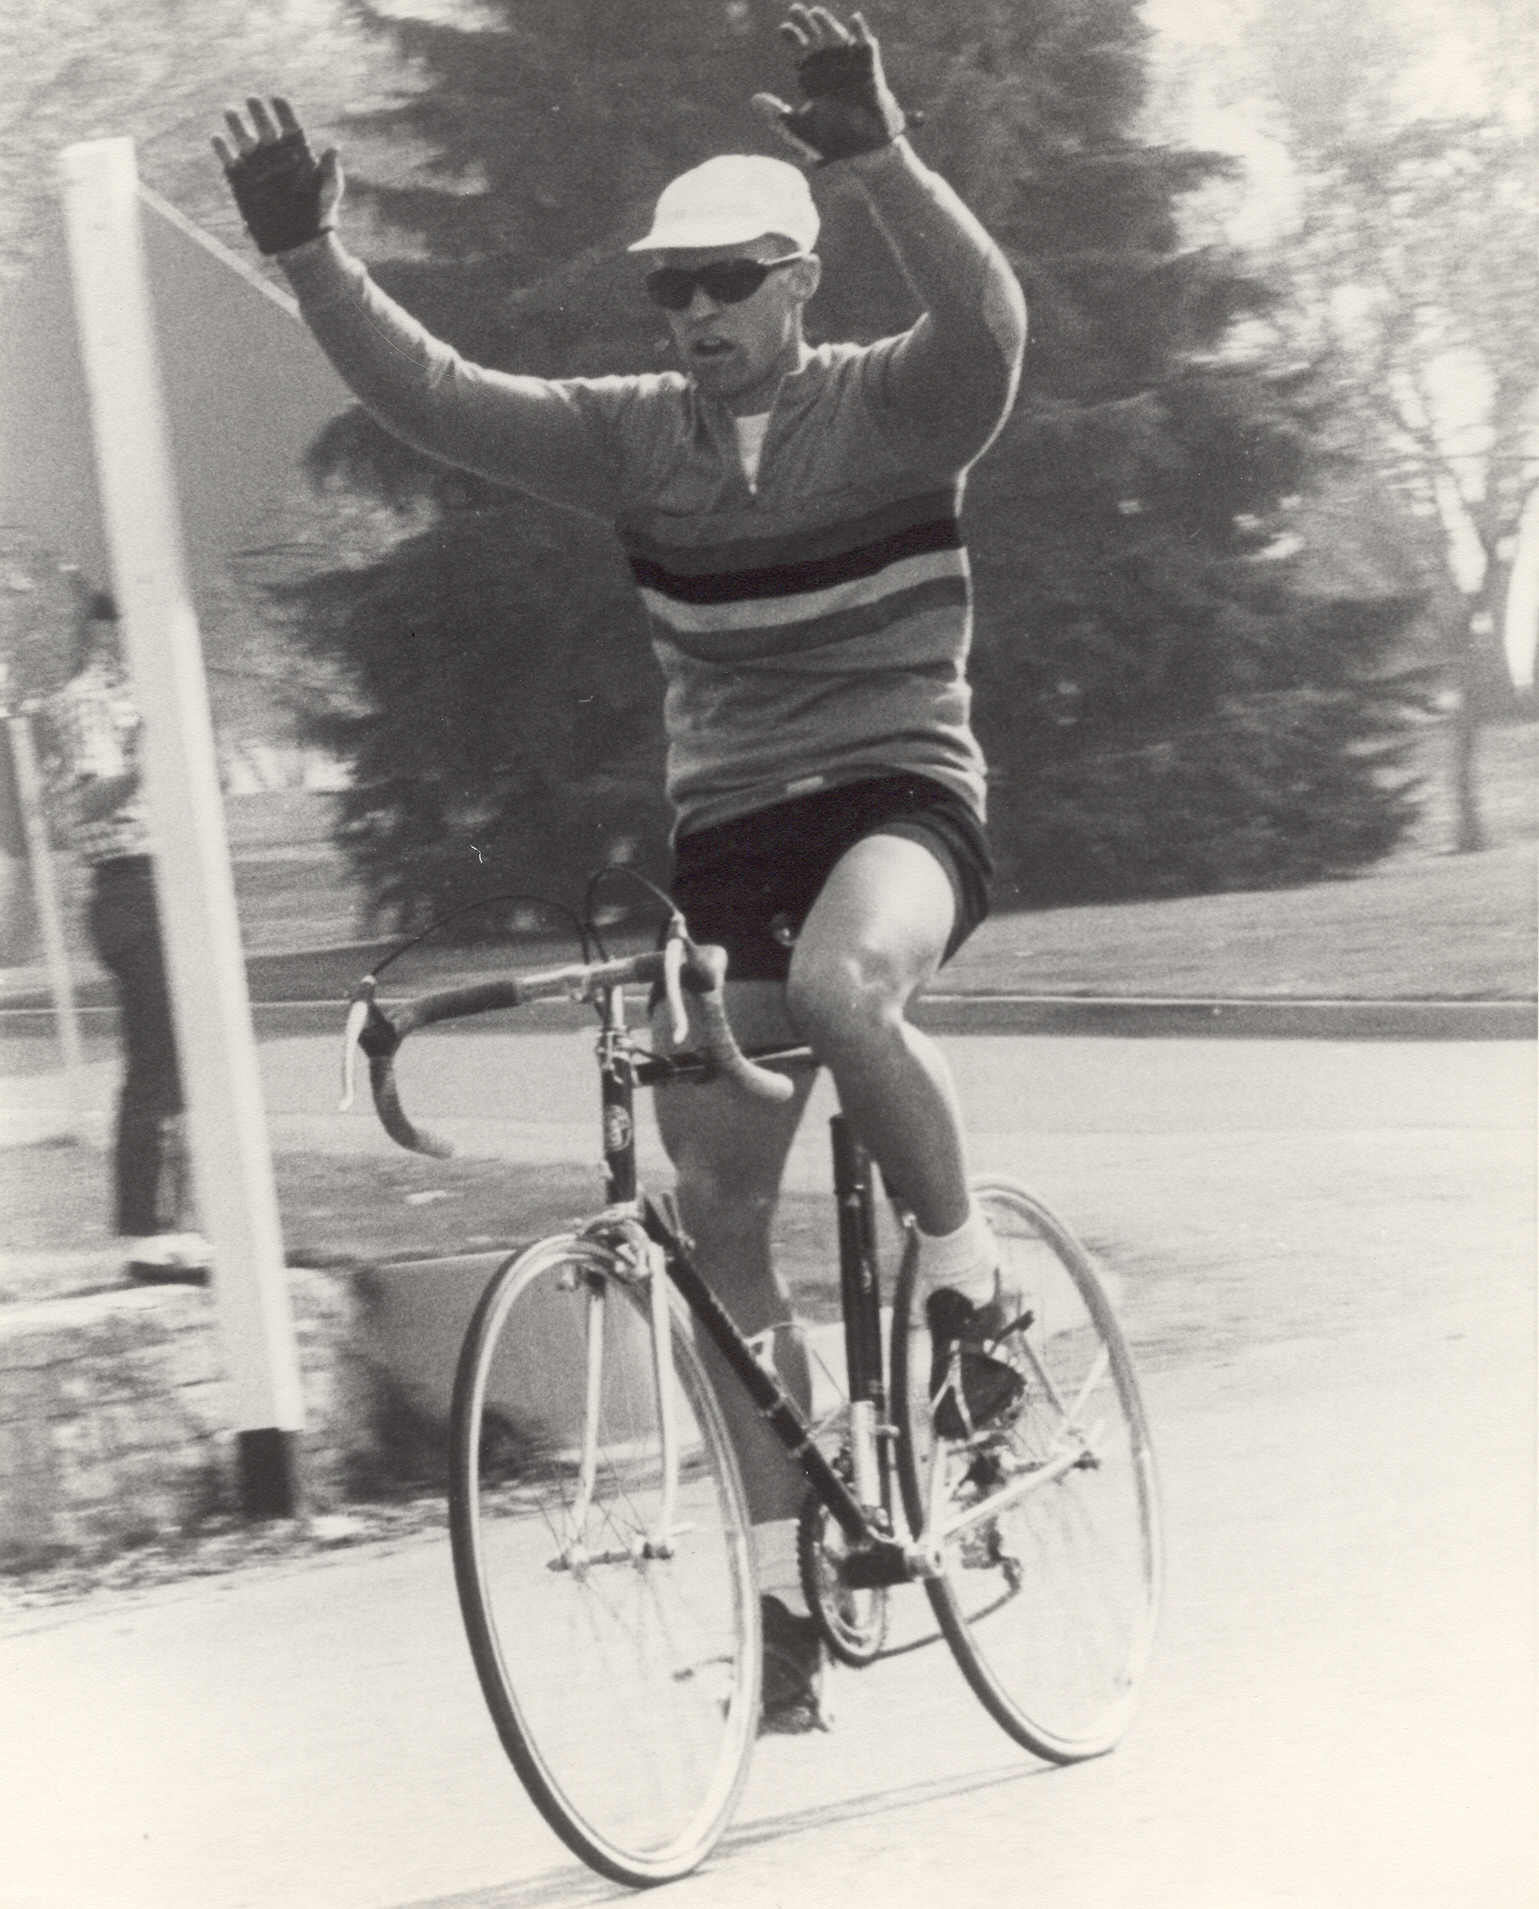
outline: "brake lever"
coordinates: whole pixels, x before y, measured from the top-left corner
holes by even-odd
[[[687,931],[683,916],[676,911],[670,919],[664,944],[663,980],[665,996],[670,1015],[672,1041],[681,1048],[688,1039],[689,1023],[683,999],[681,979],[686,957]]]
[[[726,971],[726,953],[720,946],[690,944],[688,951],[688,985],[697,998],[704,1048],[715,1068],[752,1097],[774,1102],[787,1102],[795,1092],[792,1081],[785,1075],[760,1067],[742,1054],[727,1016],[723,994]]]
[[[354,1105],[356,1089],[356,1054],[360,1049],[370,1056],[393,1053],[399,1044],[399,1037],[393,1025],[376,1003],[377,978],[370,973],[359,982],[351,998],[345,1023],[342,1062],[342,1094],[338,1111],[350,1111]]]
[[[342,1061],[342,1093],[338,1109],[341,1113],[351,1111],[355,1102],[356,1080],[355,1058],[358,1038],[367,1020],[372,996],[363,994],[362,988],[372,989],[373,977],[369,977],[353,995],[348,1010],[344,1029]]]

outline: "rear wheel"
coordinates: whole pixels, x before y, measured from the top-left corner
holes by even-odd
[[[941,1574],[927,1585],[938,1620],[966,1678],[987,1709],[1010,1735],[1044,1759],[1067,1763],[1106,1752],[1126,1730],[1153,1639],[1160,1582],[1159,1512],[1153,1451],[1129,1353],[1089,1252],[1032,1195],[1006,1179],[978,1181],[975,1190],[999,1243],[1006,1291],[1018,1295],[1031,1320],[990,1349],[1021,1375],[1020,1396],[992,1427],[953,1438],[938,1432],[930,1398],[930,1344],[911,1251],[904,1256],[894,1299],[891,1354],[894,1414],[900,1427],[899,1476],[906,1514],[916,1535],[928,1524],[941,1527],[1015,1485],[1020,1495],[941,1540]],[[954,1405],[941,1421],[956,1424]]]
[[[650,1324],[650,1289],[605,1245],[570,1237],[545,1241],[506,1263],[492,1279],[468,1331],[456,1377],[451,1432],[450,1512],[456,1582],[476,1670],[503,1744],[538,1808],[571,1849],[604,1875],[637,1886],[681,1876],[704,1859],[728,1823],[746,1774],[756,1728],[760,1670],[758,1615],[742,1486],[720,1411],[684,1321],[672,1317],[671,1399],[677,1432],[676,1502],[669,1517]]]

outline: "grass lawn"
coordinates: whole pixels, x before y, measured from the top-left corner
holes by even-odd
[[[1483,733],[1480,758],[1481,808],[1490,846],[1470,854],[1451,853],[1457,831],[1442,760],[1449,745],[1440,731],[1427,737],[1425,806],[1418,824],[1395,854],[1353,879],[1301,887],[1002,916],[987,924],[954,965],[955,986],[1055,994],[1375,999],[1533,998],[1539,908],[1539,727],[1516,725]]]
[[[996,916],[983,927],[949,970],[946,985],[963,990],[1065,995],[1328,999],[1532,999],[1535,990],[1536,856],[1532,837],[1469,854],[1389,861],[1360,878],[1299,888]]]
[[[1525,998],[1535,993],[1536,849],[1539,845],[1539,726],[1487,730],[1481,748],[1481,803],[1491,846],[1474,854],[1453,854],[1454,822],[1439,759],[1447,741],[1437,732],[1428,734],[1427,791],[1421,821],[1396,854],[1355,879],[1298,888],[1034,912],[1010,911],[1007,898],[947,971],[945,986],[963,991],[1162,996],[1430,999]],[[229,805],[243,932],[251,950],[312,947],[360,934],[358,899],[325,836],[325,797],[242,797]],[[438,965],[424,953],[416,973]]]
[[[1356,878],[1303,887],[1042,911],[1011,909],[1009,895],[996,896],[996,912],[949,967],[942,984],[950,990],[1129,997],[1186,996],[1369,999],[1522,999],[1535,994],[1536,851],[1539,847],[1539,725],[1519,725],[1483,734],[1480,795],[1490,846],[1473,854],[1451,854],[1454,824],[1442,774],[1431,752],[1447,749],[1441,734],[1429,733],[1425,807],[1419,824],[1395,854]],[[368,933],[362,896],[330,838],[331,797],[289,791],[227,798],[226,811],[243,941],[271,975],[272,957],[357,942]],[[357,976],[356,956],[296,963],[294,988],[280,984],[264,998],[343,994]],[[496,950],[463,953],[429,944],[400,971],[405,987],[425,986],[456,967],[494,965]],[[78,873],[66,859],[61,864],[80,973],[95,971],[82,933]]]
[[[286,1257],[290,1265],[337,1269],[441,1255],[451,1240],[454,1251],[490,1250],[528,1242],[593,1213],[602,1203],[601,1175],[589,1164],[517,1165],[474,1158],[435,1160],[413,1155],[336,1157],[308,1152],[280,1152],[273,1160]],[[108,1231],[110,1160],[102,1150],[70,1141],[0,1150],[0,1210],[5,1213],[4,1251],[0,1253],[0,1301],[32,1301],[119,1281],[121,1252]],[[803,1317],[837,1318],[836,1269],[832,1257],[834,1215],[831,1196],[788,1196],[777,1223],[782,1263]]]

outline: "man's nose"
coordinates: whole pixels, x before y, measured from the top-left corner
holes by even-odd
[[[705,288],[697,283],[694,287],[690,303],[687,309],[687,316],[692,319],[715,316],[721,309],[720,301],[712,298]]]

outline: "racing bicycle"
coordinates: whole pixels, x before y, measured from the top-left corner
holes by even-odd
[[[476,1673],[501,1741],[532,1799],[566,1845],[601,1874],[633,1887],[660,1883],[696,1868],[727,1828],[746,1779],[758,1723],[762,1644],[745,1487],[700,1345],[709,1340],[808,1481],[797,1549],[807,1603],[833,1656],[856,1667],[881,1659],[891,1595],[921,1583],[963,1676],[1000,1727],[1034,1756],[1064,1764],[1108,1752],[1128,1727],[1153,1639],[1160,1584],[1160,1523],[1154,1451],[1130,1356],[1092,1256],[1030,1191],[1000,1176],[975,1183],[1021,1306],[992,1353],[1019,1376],[1003,1418],[972,1424],[957,1352],[936,1389],[913,1250],[900,1250],[884,1341],[878,1174],[842,1114],[829,1125],[847,1386],[838,1408],[813,1422],[735,1325],[698,1269],[671,1194],[644,1189],[637,1174],[636,1090],[679,1092],[723,1076],[747,1096],[788,1097],[795,1071],[815,1064],[804,1047],[743,1055],[724,1011],[724,951],[694,945],[676,911],[655,951],[585,959],[380,1004],[378,973],[360,983],[348,1011],[345,1106],[351,1101],[353,1056],[363,1051],[381,1123],[402,1147],[439,1155],[451,1149],[404,1111],[394,1061],[408,1034],[432,1024],[553,999],[593,1005],[606,1200],[590,1219],[506,1257],[490,1278],[464,1338],[451,1404],[449,1497],[454,1576]],[[652,1053],[627,1025],[627,992],[639,988],[666,1000],[678,1047]]]

